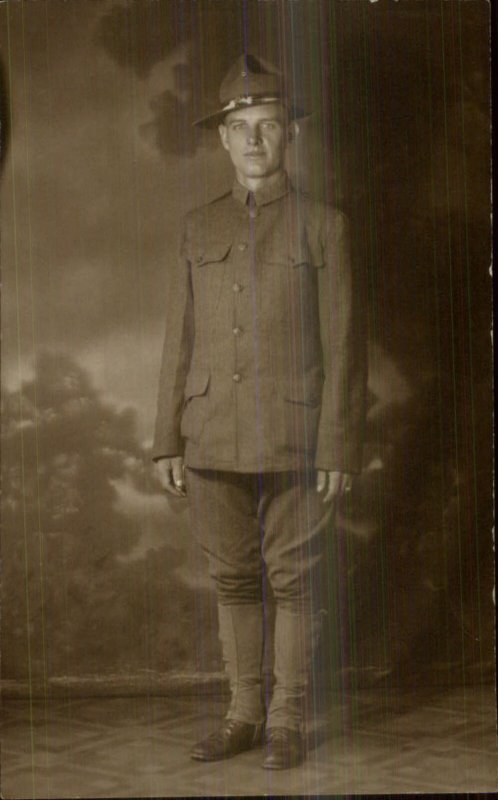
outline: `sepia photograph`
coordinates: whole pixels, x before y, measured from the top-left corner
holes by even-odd
[[[490,793],[498,791],[494,556],[491,125],[491,4],[483,0],[5,0],[0,3],[0,110],[2,466],[1,517],[1,797],[15,799],[382,795]]]

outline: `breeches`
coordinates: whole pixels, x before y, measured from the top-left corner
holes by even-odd
[[[239,605],[265,602],[266,577],[278,606],[294,612],[320,601],[325,530],[331,515],[331,504],[323,504],[323,495],[316,493],[316,474],[300,472],[242,473],[186,469],[186,480],[192,529],[208,559],[210,573],[215,582],[219,604]]]

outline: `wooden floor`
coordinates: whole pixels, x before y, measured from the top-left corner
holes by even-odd
[[[490,792],[497,789],[496,701],[494,687],[391,691],[369,689],[323,698],[310,726],[308,760],[302,766],[277,774],[261,769],[262,750],[257,749],[227,761],[208,765],[191,761],[187,753],[192,743],[212,730],[223,713],[223,701],[217,697],[132,697],[38,700],[3,699],[2,796],[8,798],[75,798],[184,796],[436,793]]]

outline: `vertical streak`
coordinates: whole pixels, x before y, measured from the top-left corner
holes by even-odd
[[[138,304],[139,332],[139,352],[143,350],[143,331],[142,327],[143,313],[143,295],[141,279],[142,272],[141,245],[142,234],[138,198],[138,190],[139,182],[137,168],[136,139],[136,133],[139,129],[137,117],[137,96],[135,70],[130,70],[129,84],[131,99],[131,107],[133,123],[131,138],[131,146],[132,150],[131,167],[132,201],[134,224],[134,243],[135,291],[134,295]],[[150,612],[149,599],[148,560],[144,558],[143,569],[143,582],[142,586],[143,602],[142,611],[144,615],[144,620],[142,628],[144,638],[145,660],[145,668],[150,671],[150,652],[149,617]],[[136,36],[137,23],[131,25],[129,48],[134,62],[137,53]],[[150,692],[148,686],[146,696],[148,708],[150,709]],[[137,5],[134,10],[137,14],[141,11]],[[145,508],[140,518],[142,519],[146,516]],[[138,594],[138,584],[134,587]],[[147,7],[143,13],[147,14]]]
[[[306,338],[307,332],[304,325],[304,320],[308,318],[307,310],[304,306],[304,293],[301,288],[304,277],[302,267],[298,267],[300,284],[299,299],[299,312],[297,322],[299,326],[300,361],[303,374],[299,377],[299,381],[304,380],[304,373],[306,361]],[[298,39],[295,28],[295,23],[292,3],[289,8],[291,49],[293,56],[291,61],[292,69],[292,78],[293,96],[296,97],[297,78],[296,73],[296,60],[295,56]],[[290,224],[296,227],[297,240],[301,240],[303,226],[300,203],[298,198],[296,205],[296,220],[291,216]],[[306,499],[305,524],[308,531],[312,526],[312,521],[310,507],[310,493],[309,489],[303,493]],[[314,599],[312,597],[308,611],[309,618],[304,624],[309,626],[309,630],[313,630],[313,621],[316,611]],[[312,463],[305,468],[307,473],[304,480],[305,485],[315,479]],[[308,453],[309,433],[305,414],[304,421],[304,448]],[[295,165],[298,176],[300,174],[299,151],[295,147]],[[306,543],[308,564],[311,564],[311,553],[312,545],[310,540]],[[313,713],[316,719],[317,709],[314,690],[312,693]],[[308,667],[310,674],[313,674],[313,658]],[[311,591],[316,593],[316,589],[312,586]],[[290,269],[297,269],[293,265]],[[311,265],[308,269],[315,269]],[[307,475],[310,470],[312,475]],[[314,679],[311,686],[315,685]]]
[[[381,245],[379,243],[379,214],[382,222],[382,204],[378,209],[378,199],[381,194],[376,184],[375,175],[375,162],[378,133],[374,127],[377,117],[376,99],[374,87],[378,85],[378,81],[372,79],[372,70],[375,70],[376,60],[376,8],[372,9],[364,5],[364,22],[368,11],[372,16],[372,27],[369,33],[373,43],[368,54],[365,50],[365,66],[366,98],[365,109],[367,160],[369,195],[369,252],[370,264],[373,274],[379,273],[378,265],[380,260]],[[391,626],[389,584],[391,578],[386,534],[389,529],[388,514],[385,506],[386,500],[386,484],[381,478],[378,485],[378,505],[380,512],[381,525],[380,548],[381,597],[382,645],[383,669],[389,664],[391,656]],[[379,415],[376,424],[378,438],[385,442],[386,434],[383,415]],[[366,44],[370,41],[366,31],[363,38]],[[379,282],[377,282],[377,291],[379,291]],[[383,335],[387,335],[384,328]],[[382,699],[387,700],[386,695]],[[383,338],[379,331],[379,336]]]
[[[345,546],[342,537],[337,542],[337,567],[335,571],[339,576],[338,599],[338,610],[340,633],[339,645],[341,649],[340,662],[342,667],[344,652],[347,658],[347,669],[343,676],[343,682],[347,695],[343,707],[348,720],[344,724],[344,733],[349,730],[354,741],[354,722],[356,715],[355,672],[348,667],[354,648],[354,594],[349,601],[349,551],[348,542]],[[327,174],[331,174],[333,187],[332,196],[334,201],[341,196],[342,179],[340,153],[341,144],[340,129],[340,110],[337,104],[337,99],[339,95],[338,84],[337,43],[335,5],[331,4],[329,8],[330,16],[327,20],[327,38],[326,45],[329,51],[331,106],[330,115],[332,122],[332,144],[327,140],[326,151],[330,146],[332,152],[330,161],[326,165]],[[342,620],[345,611],[346,621]]]
[[[463,98],[464,81],[463,68],[463,49],[461,7],[457,7],[459,57],[461,96],[462,100],[460,104],[461,116],[461,162],[463,177],[464,222],[464,236],[466,279],[467,323],[468,341],[469,374],[468,389],[469,393],[472,439],[472,476],[473,480],[472,495],[474,518],[473,533],[476,552],[475,572],[476,586],[475,594],[477,603],[479,651],[480,655],[481,689],[483,685],[482,660],[481,600],[481,595],[478,523],[479,517],[478,494],[477,458],[475,442],[475,430],[476,426],[474,388],[474,371],[472,353],[472,312],[471,289],[471,266],[469,241],[467,168],[465,147],[466,143],[465,113]]]
[[[29,705],[31,761],[32,796],[36,798],[35,765],[34,758],[35,754],[32,679],[31,642],[30,636],[31,608],[29,590],[29,567],[28,544],[26,499],[26,469],[24,448],[22,378],[21,364],[22,360],[20,305],[20,287],[18,242],[16,196],[16,174],[15,149],[12,145],[11,150],[12,178],[12,199],[13,211],[15,279],[15,286],[17,317],[17,348],[19,388],[19,410],[21,478],[23,501],[23,538],[24,550],[26,619],[28,667]],[[12,52],[10,9],[11,4],[7,3],[7,34],[9,97],[10,132],[12,137],[14,120],[13,117]],[[24,1],[21,6],[23,36],[22,41],[24,50]]]
[[[453,417],[455,444],[454,450],[455,462],[455,481],[457,493],[457,535],[458,561],[460,585],[460,612],[462,655],[462,678],[464,673],[465,655],[465,648],[463,624],[462,573],[461,520],[460,477],[459,451],[460,445],[458,431],[457,388],[456,375],[455,333],[454,307],[454,292],[452,246],[452,230],[450,206],[450,188],[448,148],[448,120],[447,97],[447,72],[445,46],[444,0],[441,0],[441,41],[443,76],[443,109],[445,152],[445,182],[447,209],[448,241],[448,264],[450,311],[451,347],[451,359],[453,379]]]
[[[433,271],[432,277],[433,285],[435,337],[435,357],[437,381],[437,418],[439,434],[438,445],[439,443],[438,463],[442,466],[439,471],[440,479],[439,497],[441,498],[440,519],[443,538],[442,550],[444,557],[445,576],[448,571],[446,548],[444,540],[446,523],[445,519],[444,496],[444,461],[443,410],[442,371],[441,336],[442,335],[439,304],[440,300],[436,219],[436,192],[435,171],[436,159],[433,142],[434,138],[434,129],[433,106],[434,101],[432,89],[433,83],[433,76],[431,67],[432,55],[432,50],[430,38],[430,19],[426,17],[426,48],[428,98],[429,148],[431,217],[432,227]],[[447,635],[445,641],[447,646],[448,639]]]

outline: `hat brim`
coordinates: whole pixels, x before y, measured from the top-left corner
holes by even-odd
[[[211,113],[196,120],[192,124],[192,126],[207,129],[216,129],[223,121],[228,114],[238,109],[245,109],[249,107],[257,107],[266,103],[256,101],[250,106],[246,104],[241,104],[230,109],[223,109],[211,112]],[[282,99],[277,101],[285,106],[288,110],[290,121],[301,119],[311,116],[311,112],[306,110],[300,106],[294,104],[290,104]]]

